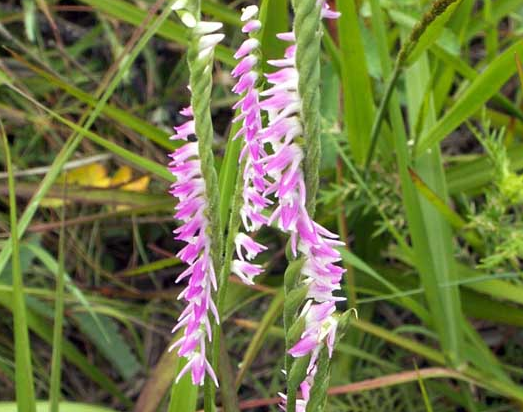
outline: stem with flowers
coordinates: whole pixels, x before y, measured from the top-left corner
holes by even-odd
[[[295,64],[298,74],[298,94],[300,98],[300,118],[302,125],[302,132],[305,142],[304,149],[305,155],[303,168],[306,188],[306,208],[310,216],[314,216],[316,204],[316,195],[319,183],[320,141],[321,128],[319,87],[320,83],[320,74],[321,30],[321,17],[322,4],[317,0],[293,0],[292,5],[295,14],[293,31],[295,35],[296,48],[295,55]],[[284,307],[285,319],[284,324],[286,340],[286,351],[285,366],[287,373],[287,391],[286,406],[288,412],[295,412],[297,405],[297,391],[300,384],[304,381],[307,374],[307,366],[310,361],[309,357],[299,358],[297,362],[292,362],[292,357],[289,353],[296,342],[297,333],[302,333],[304,328],[303,318],[298,317],[297,311],[305,297],[304,291],[300,288],[296,289],[303,262],[299,261],[294,269],[292,264],[286,272],[285,290],[286,296]],[[297,269],[298,273],[291,273]]]
[[[321,132],[320,97],[320,86],[321,74],[320,65],[321,43],[321,16],[323,0],[293,0],[292,5],[295,13],[294,24],[294,31],[296,39],[296,65],[299,75],[298,90],[301,100],[300,114],[303,125],[303,136],[305,140],[305,151],[304,168],[307,196],[307,209],[310,215],[314,216],[319,179],[319,167],[321,152],[320,142]]]
[[[188,245],[177,255],[189,266],[177,279],[189,278],[188,287],[179,295],[188,303],[173,331],[184,327],[184,336],[171,347],[179,347],[178,355],[186,358],[188,362],[178,378],[191,369],[193,384],[204,385],[204,398],[206,411],[214,410],[215,387],[219,385],[216,373],[217,355],[210,344],[220,322],[220,314],[213,300],[213,293],[219,288],[216,276],[223,264],[223,236],[220,222],[218,181],[214,163],[212,144],[214,134],[210,109],[210,104],[213,81],[212,72],[215,46],[223,39],[224,35],[213,33],[222,27],[221,23],[200,21],[200,0],[178,0],[172,7],[186,26],[190,29],[191,40],[188,48],[187,59],[190,75],[191,106],[183,110],[181,114],[191,119],[181,126],[175,128],[177,133],[173,138],[188,142],[171,155],[170,169],[177,179],[170,192],[179,200],[175,217],[185,223],[175,231],[176,239],[185,241]],[[214,322],[210,319],[209,312],[213,314]]]

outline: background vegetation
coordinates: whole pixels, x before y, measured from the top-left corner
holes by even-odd
[[[523,5],[521,0],[437,1],[446,11],[431,8],[431,1],[405,0],[332,1],[343,17],[325,28],[322,101],[323,120],[321,186],[317,219],[348,241],[343,253],[347,274],[344,284],[349,306],[358,312],[335,354],[328,411],[523,411],[523,286],[521,268],[523,253],[523,178],[516,173],[523,165],[523,41]],[[171,234],[173,201],[166,191],[172,178],[164,165],[175,144],[168,140],[172,126],[181,123],[176,111],[188,103],[185,31],[169,11],[170,0],[1,0],[0,7],[0,132],[2,139],[0,187],[0,377],[0,411],[18,411],[33,411],[35,398],[41,410],[53,410],[72,411],[197,411],[201,394],[186,379],[171,385],[182,361],[165,351],[173,337],[169,333],[181,309],[175,279],[181,268]],[[285,266],[285,239],[268,229],[259,235],[270,248],[262,258],[267,275],[251,289],[234,282],[228,294],[221,366],[221,403],[229,410],[273,411],[283,382],[282,277]],[[213,106],[216,152],[220,180],[222,216],[227,217],[235,178],[239,142],[230,141],[230,124],[232,51],[241,41],[239,9],[251,2],[203,1],[203,13],[226,24],[227,43],[217,49]],[[273,35],[291,26],[287,0],[261,0],[264,58],[278,58],[283,48]]]

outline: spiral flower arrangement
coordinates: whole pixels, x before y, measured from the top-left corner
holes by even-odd
[[[238,228],[232,226],[226,242],[234,244],[235,258],[227,252],[222,256],[221,235],[216,206],[218,197],[215,172],[212,163],[212,127],[209,110],[212,75],[213,48],[224,38],[215,32],[221,28],[221,23],[199,21],[199,1],[179,0],[173,8],[193,34],[188,54],[190,73],[191,106],[180,113],[190,119],[176,129],[174,137],[186,143],[171,155],[170,170],[177,179],[170,193],[178,199],[175,218],[184,223],[174,231],[176,239],[188,243],[177,255],[188,267],[176,280],[188,279],[188,284],[179,297],[187,302],[174,331],[184,328],[184,335],[171,348],[178,348],[178,355],[188,358],[180,377],[190,369],[193,383],[201,385],[207,375],[218,387],[218,379],[206,351],[206,343],[212,339],[212,327],[219,322],[220,312],[213,300],[213,295],[220,286],[215,273],[229,270],[246,284],[252,284],[263,271],[263,266],[252,262],[268,247],[252,239],[260,228],[273,226],[289,235],[291,264],[285,276],[286,301],[284,319],[287,348],[286,362],[287,392],[281,394],[281,408],[291,412],[308,410],[312,397],[318,405],[325,398],[329,359],[332,355],[338,326],[336,302],[344,299],[336,295],[344,271],[338,264],[341,258],[336,248],[344,244],[335,235],[314,221],[315,200],[318,184],[320,121],[319,108],[321,19],[338,17],[323,0],[294,0],[295,21],[293,31],[279,34],[278,39],[289,43],[282,58],[267,62],[277,70],[265,76],[260,70],[261,52],[258,34],[262,28],[256,5],[244,8],[241,18],[246,38],[234,55],[238,63],[231,73],[236,82],[232,90],[240,98],[232,108],[238,112],[233,122],[241,122],[235,138],[242,139],[242,149],[238,160],[241,174],[241,204],[238,208]],[[263,77],[269,87],[263,88]]]

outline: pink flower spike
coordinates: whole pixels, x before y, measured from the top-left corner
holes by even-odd
[[[240,94],[253,87],[258,78],[258,77],[257,73],[253,72],[248,72],[240,78],[239,82],[233,87],[232,91],[235,93]]]
[[[206,372],[217,385],[216,376],[205,356],[205,337],[210,338],[211,328],[208,311],[210,310],[215,321],[219,322],[217,311],[211,296],[211,288],[216,289],[216,279],[210,252],[211,248],[211,241],[206,232],[209,222],[203,211],[208,207],[197,142],[188,142],[170,155],[172,160],[169,164],[169,169],[176,178],[176,182],[172,184],[170,192],[178,200],[175,217],[183,222],[174,232],[176,239],[187,243],[176,255],[189,266],[181,273],[176,281],[188,280],[187,285],[177,298],[186,300],[187,305],[179,317],[177,325],[173,328],[173,332],[183,329],[183,335],[169,350],[178,349],[178,356],[187,358],[187,364],[177,377],[177,381],[190,370],[193,383],[202,386]],[[190,135],[195,133],[194,120],[190,119],[184,125],[174,128],[177,132],[175,138],[185,140]],[[182,109],[182,115],[192,118],[192,108]]]
[[[334,294],[341,288],[340,283],[344,269],[338,266],[341,256],[336,247],[341,246],[336,236],[314,222],[305,207],[307,195],[302,165],[304,155],[302,143],[295,140],[303,135],[302,102],[298,87],[300,74],[297,69],[295,56],[297,51],[295,32],[277,34],[278,39],[292,43],[286,48],[284,58],[268,61],[270,65],[280,69],[266,76],[267,80],[272,86],[261,93],[260,107],[267,112],[268,124],[261,132],[261,140],[270,147],[260,158],[267,176],[264,197],[271,196],[276,197],[276,207],[270,216],[268,224],[276,223],[278,227],[289,235],[292,253],[296,258],[300,253],[305,262],[302,270],[303,284],[308,288],[307,301],[300,315],[305,322],[305,329],[299,341],[289,350],[289,354],[295,357],[310,355],[310,359],[305,380],[301,383],[302,399],[296,400],[295,409],[301,412],[306,410],[317,369],[318,356],[323,348],[327,348],[329,356],[332,356],[337,324],[334,312],[336,302],[346,300]],[[321,18],[335,18],[340,14],[330,10],[324,0],[317,0],[317,6],[321,8]],[[281,408],[285,410],[287,399],[283,394]]]
[[[307,337],[300,339],[288,352],[291,356],[296,357],[302,357],[310,353],[313,349],[317,347],[318,345],[317,339],[313,336],[307,336]]]
[[[190,120],[180,126],[174,128],[176,132],[176,134],[171,137],[171,139],[176,140],[187,140],[187,137],[191,135],[195,134],[195,125],[193,120]]]
[[[266,223],[267,219],[262,212],[271,203],[263,194],[266,183],[264,178],[265,172],[264,166],[259,160],[265,153],[260,133],[262,123],[260,111],[259,95],[256,84],[260,76],[257,70],[258,58],[253,52],[260,47],[260,42],[252,37],[244,41],[233,57],[237,59],[244,58],[230,74],[234,77],[240,77],[232,89],[234,93],[243,95],[233,107],[236,110],[240,109],[240,113],[234,118],[232,122],[243,122],[242,126],[233,138],[243,137],[244,145],[241,151],[239,161],[245,164],[243,175],[243,204],[240,210],[240,215],[243,227],[247,232],[256,230]],[[262,272],[262,267],[245,262],[255,258],[257,254],[266,249],[263,245],[258,244],[245,234],[239,233],[235,240],[238,259],[233,262],[233,270],[245,283],[253,284],[253,278]],[[261,27],[261,22],[255,19],[259,9],[255,6],[249,6],[243,10],[242,21],[247,21],[242,32],[247,33],[257,30]]]

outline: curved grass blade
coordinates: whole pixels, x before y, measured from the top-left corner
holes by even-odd
[[[12,308],[13,312],[15,356],[15,380],[17,407],[20,412],[32,412],[36,411],[34,386],[30,344],[28,330],[25,297],[24,293],[23,276],[20,261],[20,244],[18,234],[17,209],[15,186],[9,145],[2,122],[0,120],[0,132],[3,144],[4,154],[8,175],[9,197],[10,228],[11,232],[10,238],[12,243],[12,264],[13,304]]]
[[[515,53],[523,53],[523,41],[520,41],[507,49],[494,60],[472,83],[457,100],[444,116],[440,119],[428,130],[420,138],[416,149],[416,153],[423,153],[445,138],[461,124],[480,109],[506,82],[506,81],[516,73],[517,69],[514,59]]]

